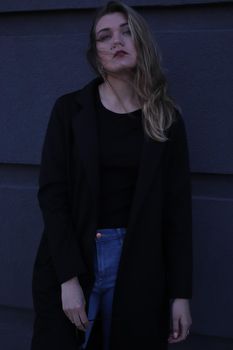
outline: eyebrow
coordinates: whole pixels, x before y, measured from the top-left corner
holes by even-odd
[[[96,33],[97,35],[103,31],[107,31],[111,29],[112,28],[105,27],[107,28],[103,28]],[[128,25],[128,22],[124,22],[126,23],[123,23],[119,26],[122,27]]]

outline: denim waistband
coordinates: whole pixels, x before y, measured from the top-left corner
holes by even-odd
[[[96,240],[102,240],[100,241],[114,239],[120,238],[124,236],[126,232],[126,227],[120,227],[118,228],[106,228],[98,229],[97,228],[96,233],[101,233],[101,237],[99,238],[96,237]]]

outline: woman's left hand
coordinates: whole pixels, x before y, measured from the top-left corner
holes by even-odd
[[[187,336],[189,333],[189,329],[192,323],[191,315],[190,311],[189,300],[187,299],[174,299],[174,300],[171,305],[171,323],[172,328],[168,340],[169,343],[176,343],[185,340]]]

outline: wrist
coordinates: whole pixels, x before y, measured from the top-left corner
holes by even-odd
[[[61,286],[62,287],[72,284],[79,284],[79,281],[77,276],[74,276],[74,277],[62,283]]]
[[[174,298],[172,299],[171,297],[169,301],[171,305],[172,304],[175,302],[181,303],[185,303],[189,304],[189,299],[185,298]]]

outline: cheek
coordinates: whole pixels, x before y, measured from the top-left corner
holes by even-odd
[[[131,63],[135,65],[137,64],[137,52],[134,50],[132,50],[131,53]]]
[[[135,61],[137,61],[137,53],[135,49],[133,49],[132,54],[133,58],[134,56]]]
[[[135,46],[133,42],[131,45],[131,49],[134,56],[137,57],[137,51]]]
[[[137,58],[137,53],[136,48],[133,42],[132,41],[131,39],[128,44],[129,45],[129,49],[131,53],[131,55],[135,60],[136,62]]]
[[[98,57],[102,64],[103,63],[107,63],[112,57],[111,51],[110,53],[109,50],[108,50],[101,48],[102,49],[98,49],[97,52]]]

